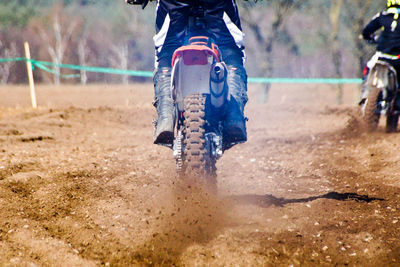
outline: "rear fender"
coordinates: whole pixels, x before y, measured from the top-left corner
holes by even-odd
[[[178,107],[178,110],[182,111],[184,107],[184,103],[183,102],[185,97],[191,94],[197,93],[204,94],[210,94],[210,72],[213,62],[213,56],[207,54],[206,57],[207,61],[202,60],[198,61],[203,64],[194,64],[195,62],[191,59],[191,55],[187,54],[183,51],[182,55],[177,57],[174,61],[172,72],[172,77],[171,81],[172,85],[172,93],[175,101]]]

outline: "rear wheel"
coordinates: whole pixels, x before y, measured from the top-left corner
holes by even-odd
[[[183,161],[184,174],[192,176],[202,178],[205,180],[208,185],[216,186],[215,171],[215,159],[210,157],[207,141],[205,137],[205,128],[206,122],[205,118],[206,98],[200,94],[193,94],[186,97],[184,101],[184,130],[183,134],[184,136],[183,140],[184,146],[184,163]]]
[[[378,109],[378,105],[381,100],[382,96],[381,90],[377,88],[371,88],[370,92],[368,97],[363,105],[363,119],[366,124],[368,131],[375,131],[377,128],[379,122],[380,114],[380,110]]]
[[[184,101],[184,144],[185,148],[184,155],[184,165],[186,174],[193,174],[202,175],[204,174],[206,161],[205,160],[205,141],[204,132],[205,118],[204,120],[205,112],[204,113],[205,105],[205,98],[198,94],[193,94],[186,97]]]

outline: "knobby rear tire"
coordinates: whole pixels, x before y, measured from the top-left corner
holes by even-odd
[[[184,145],[185,149],[184,154],[184,166],[186,175],[197,175],[204,176],[206,167],[205,152],[205,138],[204,134],[205,132],[204,128],[205,124],[205,98],[200,94],[193,94],[186,97],[184,101]]]
[[[378,112],[377,111],[377,106],[381,92],[381,90],[377,88],[371,88],[368,98],[366,101],[365,106],[364,116],[363,119],[366,125],[368,131],[375,131],[377,128],[379,121],[380,117],[380,113]]]
[[[192,94],[184,98],[184,141],[183,139],[185,149],[184,152],[184,160],[183,164],[184,174],[196,179],[199,178],[199,182],[201,182],[208,186],[212,191],[216,191],[215,159],[211,159],[206,145],[205,130],[206,121],[205,116],[206,102],[206,98],[200,94]]]

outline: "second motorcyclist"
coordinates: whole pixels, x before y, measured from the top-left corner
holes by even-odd
[[[391,64],[397,72],[397,77],[400,85],[400,17],[400,0],[387,0],[387,9],[375,15],[363,30],[362,34],[363,38],[371,43],[377,43],[377,52],[368,63],[366,68],[364,71],[364,81],[369,71],[375,64],[379,60],[385,61]],[[367,97],[368,92],[363,87],[362,98]],[[374,33],[381,28],[382,31],[378,38]]]

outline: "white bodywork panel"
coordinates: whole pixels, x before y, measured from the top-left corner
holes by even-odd
[[[379,88],[385,88],[389,86],[393,89],[393,88],[397,88],[397,80],[395,79],[389,80],[389,72],[391,72],[395,74],[397,74],[395,69],[388,63],[383,61],[378,60],[372,68],[368,77],[368,84],[371,88],[371,86]]]

